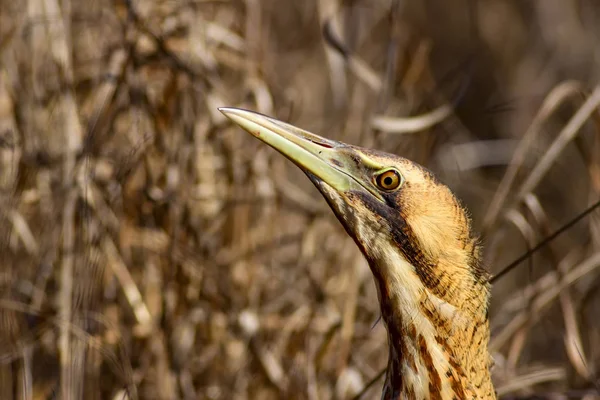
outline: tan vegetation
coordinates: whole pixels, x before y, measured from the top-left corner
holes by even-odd
[[[430,168],[462,198],[484,238],[487,267],[496,273],[600,199],[599,67],[600,11],[595,0],[526,2],[519,0],[435,1],[117,0],[0,0],[0,399],[191,399],[378,398],[387,355],[385,328],[378,322],[376,292],[365,261],[314,188],[288,161],[226,121],[216,107],[234,106],[257,110],[331,138],[404,155]],[[600,213],[596,210],[494,283],[491,316],[494,381],[501,399],[598,398],[600,358]]]

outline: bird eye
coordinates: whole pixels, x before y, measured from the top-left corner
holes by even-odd
[[[397,189],[401,185],[402,181],[402,177],[397,171],[393,170],[388,170],[376,176],[376,182],[378,187],[383,190],[390,191]]]

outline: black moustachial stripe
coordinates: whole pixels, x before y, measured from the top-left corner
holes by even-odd
[[[356,191],[351,194],[360,198],[360,201],[376,215],[386,221],[385,225],[389,227],[390,231],[391,237],[405,258],[415,267],[415,271],[422,283],[430,290],[438,295],[444,295],[441,293],[436,293],[440,280],[438,276],[433,270],[436,268],[437,262],[428,258],[424,254],[417,246],[418,241],[414,233],[409,225],[403,217],[402,211],[380,202],[376,199],[363,192]],[[396,199],[391,200],[391,202],[397,204]]]
[[[384,194],[387,204],[381,202],[365,193],[357,191],[350,194],[359,198],[362,203],[376,215],[386,221],[386,223],[381,223],[390,229],[390,236],[404,256],[415,268],[415,272],[425,287],[437,296],[443,298],[446,294],[444,285],[440,285],[441,279],[445,274],[441,271],[435,271],[439,260],[434,260],[426,256],[418,246],[419,241],[412,229],[404,217],[403,210],[398,208],[398,204],[402,204],[400,197],[402,194],[402,190],[391,194]],[[485,283],[488,279],[488,274],[482,266],[478,257],[474,252],[478,243],[478,239],[472,239],[473,243],[473,252],[469,265],[474,280],[480,283]]]

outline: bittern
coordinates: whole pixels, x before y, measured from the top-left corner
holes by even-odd
[[[481,264],[481,249],[477,236],[473,233],[468,213],[450,190],[423,167],[404,158],[327,139],[278,120],[254,112],[233,108],[220,108],[221,112],[236,124],[281,153],[300,167],[322,194],[347,232],[354,240],[366,258],[375,280],[382,317],[387,329],[389,346],[389,357],[382,399],[496,399],[490,375],[491,358],[487,348],[489,339],[488,305],[490,290],[488,275]]]

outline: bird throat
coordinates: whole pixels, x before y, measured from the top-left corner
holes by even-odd
[[[489,371],[491,360],[488,350],[489,328],[487,311],[489,290],[486,274],[479,265],[479,254],[476,240],[470,236],[467,223],[456,237],[454,251],[439,252],[433,257],[431,251],[426,252],[422,242],[401,213],[389,211],[378,202],[361,192],[346,193],[348,199],[344,200],[326,185],[314,180],[338,218],[368,261],[377,287],[382,319],[387,327],[389,346],[388,366],[382,400],[440,399],[496,399]],[[364,217],[370,215],[374,219],[368,220]]]
[[[476,300],[471,304],[453,305],[438,297],[424,286],[412,265],[399,253],[388,250],[388,254],[380,254],[375,258],[367,257],[377,286],[382,316],[388,332],[389,350],[388,366],[382,399],[388,400],[407,399],[496,399],[489,372],[491,361],[487,348],[489,337],[489,328],[486,311],[474,309],[481,300]],[[473,317],[480,314],[481,318]]]

